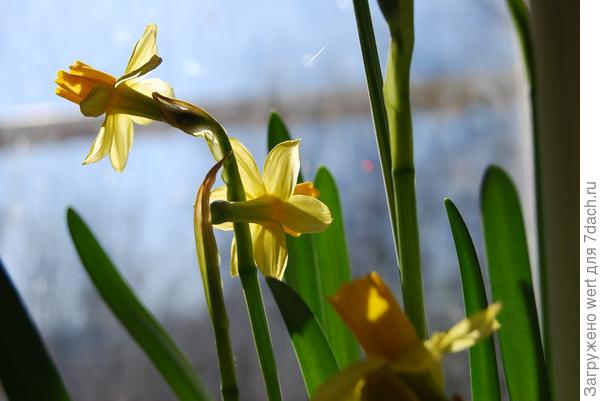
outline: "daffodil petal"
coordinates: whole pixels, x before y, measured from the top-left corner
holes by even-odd
[[[255,159],[246,147],[238,140],[234,138],[230,138],[230,142],[235,156],[242,183],[248,200],[259,198],[265,194],[265,187],[257,165]]]
[[[330,298],[330,302],[351,330],[369,357],[379,357],[392,360],[405,348],[420,342],[415,329],[394,298],[393,294],[383,282],[377,273],[373,272],[368,275],[345,285],[341,287],[337,294]]]
[[[145,95],[152,98],[152,93],[156,92],[162,95],[170,97],[174,97],[174,92],[172,87],[166,82],[160,79],[156,78],[148,78],[150,79],[145,79],[129,84],[132,89]],[[131,119],[137,124],[141,125],[145,125],[149,124],[155,120],[147,118],[136,116],[131,116]]]
[[[160,79],[156,78],[148,78],[135,83],[129,84],[133,89],[151,98],[154,91],[164,96],[173,97],[174,93],[173,88],[166,82]]]
[[[211,203],[217,201],[226,201],[228,200],[227,193],[227,188],[226,186],[222,186],[212,190],[210,200]]]
[[[293,232],[300,233],[318,233],[323,231],[329,226],[332,221],[331,213],[326,205],[317,199],[309,196],[301,195],[293,195],[287,202],[283,202],[281,206],[281,216],[278,216],[280,221],[285,227]]]
[[[113,138],[112,135],[112,131],[106,131],[106,119],[102,125],[96,137],[93,142],[88,154],[82,164],[86,165],[92,163],[96,162],[100,160],[106,156],[109,152],[111,148]]]
[[[289,140],[280,143],[273,148],[268,154],[264,164],[263,173],[263,180],[268,194],[279,198],[283,200],[289,199],[293,195],[300,169],[299,148],[300,140]]]
[[[437,335],[432,336],[430,340],[425,343],[428,348],[435,352],[441,353],[446,352],[459,352],[471,347],[480,341],[484,339],[500,328],[500,325],[496,318],[502,307],[500,303],[493,303],[485,309],[470,316],[456,324],[451,329],[444,333],[436,333]]]
[[[338,374],[329,379],[322,385],[311,399],[313,401],[361,401],[362,386],[364,386],[366,377],[369,373],[374,372],[382,368],[385,364],[384,360],[374,358],[352,364]]]
[[[106,130],[111,133],[113,138],[112,145],[110,149],[110,156],[112,165],[115,171],[122,172],[127,164],[128,157],[133,141],[133,137],[134,133],[133,128],[133,123],[129,117],[129,116],[121,114],[109,114],[106,119]]]
[[[212,191],[210,199],[211,203],[215,201],[227,201],[227,189],[226,185],[221,187],[217,188]],[[218,224],[214,224],[213,227],[225,231],[229,231],[233,230],[233,223],[229,222]]]
[[[254,257],[259,269],[265,277],[272,277],[282,281],[287,263],[288,256],[285,233],[281,225],[275,224],[268,224],[264,225],[255,225],[255,229],[252,232],[252,239],[254,250]]]
[[[231,273],[232,277],[237,277],[239,274],[236,242],[234,237],[232,240],[230,253],[231,267]],[[256,238],[256,231],[260,229],[260,226],[255,224],[249,224],[250,234],[251,232],[251,238]]]
[[[154,120],[151,119],[138,116],[130,115],[131,120],[136,124],[139,125],[148,125],[154,121]]]
[[[157,28],[156,24],[148,24],[142,36],[138,41],[135,46],[127,66],[125,70],[125,74],[131,73],[133,71],[138,69],[148,62],[152,57],[158,53],[156,44]]]

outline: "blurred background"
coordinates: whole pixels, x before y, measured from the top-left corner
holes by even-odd
[[[211,327],[206,312],[193,242],[192,205],[196,190],[213,161],[204,143],[160,123],[138,128],[126,172],[115,174],[107,159],[92,166],[80,166],[102,121],[81,116],[77,106],[54,95],[55,73],[78,59],[117,76],[123,72],[133,46],[148,22],[159,25],[158,46],[164,63],[151,74],[171,82],[179,98],[190,100],[214,114],[232,134],[246,144],[261,163],[266,153],[266,126],[271,109],[279,109],[293,136],[302,138],[301,155],[305,179],[313,176],[319,165],[326,165],[336,177],[341,195],[354,276],[377,269],[399,295],[398,275],[351,0],[213,1],[100,1],[93,2],[34,0],[23,2],[0,0],[0,67],[3,89],[0,93],[0,255],[23,296],[74,398],[81,400],[175,400],[168,387],[104,305],[84,273],[66,230],[65,208],[73,205],[85,218],[132,286],[184,349],[216,395],[218,391],[218,372]],[[442,202],[449,195],[463,212],[483,261],[478,202],[479,182],[488,163],[502,164],[517,181],[529,226],[530,245],[534,245],[531,146],[526,80],[511,20],[503,0],[424,0],[415,2],[416,39],[412,75],[415,151],[424,281],[431,330],[443,330],[464,316],[457,261]],[[264,400],[265,396],[238,280],[223,274],[243,400]],[[305,400],[303,384],[285,328],[269,293],[265,292],[285,399]],[[448,390],[469,396],[466,353],[447,359]],[[383,66],[387,49],[387,29],[375,1],[370,3]],[[223,233],[218,238],[227,272],[230,234]]]

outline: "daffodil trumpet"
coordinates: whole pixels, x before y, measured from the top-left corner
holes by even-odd
[[[172,96],[173,91],[170,85],[159,79],[144,79],[145,75],[156,68],[162,61],[157,52],[156,40],[157,26],[152,24],[147,26],[140,40],[136,44],[124,73],[119,79],[79,61],[71,65],[68,72],[63,70],[58,72],[56,94],[79,105],[83,115],[90,117],[106,116],[98,134],[83,162],[84,165],[97,162],[109,154],[113,168],[118,172],[124,171],[133,141],[133,123],[145,125],[153,121],[162,121],[164,118],[160,108],[153,99],[152,94],[157,92]]]
[[[366,354],[366,360],[351,365],[337,375],[325,382],[315,395],[311,401],[373,401],[383,399],[417,401],[446,401],[441,363],[444,353],[462,351],[485,339],[501,326],[496,319],[502,305],[496,303],[460,322],[447,331],[435,333],[428,339],[424,341],[420,339],[415,328],[377,273],[372,273],[343,286],[329,301],[358,340]]]

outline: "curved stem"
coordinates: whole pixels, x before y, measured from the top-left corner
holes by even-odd
[[[208,173],[198,192],[194,208],[194,232],[198,262],[202,276],[206,301],[214,332],[221,379],[221,393],[223,401],[239,401],[239,396],[235,367],[235,362],[229,334],[229,321],[226,309],[220,272],[220,264],[218,250],[212,226],[209,206],[210,192],[218,171],[224,160],[220,160]]]
[[[238,268],[255,343],[269,401],[281,401],[282,397],[279,382],[274,354],[260,286],[257,274],[257,269],[254,259],[251,237],[248,223],[234,223],[234,230],[238,262]],[[223,178],[228,187],[228,200],[233,201],[245,201],[245,194],[239,173],[235,157],[228,157],[224,164],[224,174]],[[223,154],[233,153],[229,139],[224,129],[219,125],[216,129],[215,135]]]
[[[248,223],[240,222],[234,224],[234,230],[238,263],[238,270],[242,285],[254,339],[269,401],[281,401],[282,399],[267,319],[257,274],[257,267],[254,260],[252,241]],[[167,123],[195,137],[202,137],[206,140],[210,150],[218,161],[225,158],[223,165],[223,179],[227,186],[229,201],[245,201],[245,193],[232,147],[227,134],[222,126],[209,113],[190,103],[177,99],[166,97],[155,92],[152,96],[161,109]],[[234,157],[225,157],[230,154]]]

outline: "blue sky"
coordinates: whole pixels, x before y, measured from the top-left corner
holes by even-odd
[[[170,81],[176,89],[178,96],[216,100],[244,97],[284,96],[295,91],[332,91],[337,87],[364,85],[364,77],[351,0],[291,0],[247,2],[243,0],[165,1],[68,1],[32,0],[25,2],[0,0],[0,69],[3,79],[0,103],[6,112],[8,106],[48,102],[67,105],[54,96],[54,79],[57,70],[65,68],[77,58],[117,76],[122,72],[134,44],[148,22],[159,25],[159,49],[164,61],[154,75]],[[515,38],[502,0],[429,0],[416,2],[416,45],[412,77],[421,80],[442,75],[460,75],[505,69],[511,66],[514,55]],[[376,3],[372,1],[371,8],[383,63],[387,44],[387,32]]]

